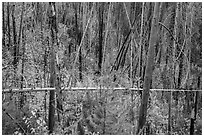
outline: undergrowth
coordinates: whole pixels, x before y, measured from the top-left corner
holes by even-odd
[[[55,106],[56,113],[55,114],[55,126],[53,134],[58,135],[95,135],[93,134],[102,135],[128,135],[135,134],[136,129],[141,99],[141,95],[137,91],[132,94],[132,92],[128,90],[99,90],[75,91],[62,91],[63,110],[59,111]],[[20,134],[41,135],[48,134],[48,124],[49,94],[46,95],[43,91],[36,93],[26,93],[25,96],[26,100],[25,105],[21,108],[19,108],[19,94],[8,94],[4,96],[2,118],[2,128],[3,134]],[[147,120],[144,131],[140,134],[167,134],[168,114],[168,103],[164,92],[150,92],[150,97],[148,107],[148,111]],[[87,76],[86,82],[78,82],[74,85],[78,87],[101,87],[105,86],[109,88],[116,87],[130,87],[129,81],[128,77],[121,74],[117,74],[118,78],[113,82],[114,75],[99,77],[92,75]],[[172,128],[172,134],[188,134],[189,130],[186,130],[190,123],[190,119],[184,115],[184,113],[181,107],[179,113],[180,117],[175,127],[179,127],[183,126],[183,128]],[[199,112],[196,123],[197,133],[201,132],[202,125],[201,120],[201,112]],[[172,101],[172,117],[175,117],[176,110],[175,101]],[[184,107],[185,103],[184,99],[179,99],[180,105]],[[159,81],[159,76],[153,77],[154,81]],[[155,75],[159,75],[159,71],[154,71]],[[161,84],[158,84],[159,88],[163,88]],[[20,125],[24,130],[23,132],[19,125]],[[8,117],[8,114],[13,117]]]

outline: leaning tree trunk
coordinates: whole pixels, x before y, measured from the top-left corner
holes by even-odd
[[[144,85],[142,97],[142,100],[139,113],[139,117],[137,133],[141,132],[140,131],[143,127],[145,125],[147,112],[147,107],[149,95],[149,91],[151,83],[153,70],[154,58],[154,48],[156,43],[157,37],[158,21],[157,17],[158,15],[159,3],[155,2],[154,8],[154,12],[153,16],[151,29],[150,36],[149,45],[147,61],[147,65],[145,70]]]

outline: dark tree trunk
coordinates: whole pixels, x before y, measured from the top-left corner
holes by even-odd
[[[139,64],[138,72],[139,70],[138,74],[139,73],[138,75],[141,79],[142,75],[143,65],[142,59],[143,61],[143,51],[144,43],[143,45],[144,35],[144,25],[145,17],[144,19],[145,13],[145,4],[143,1],[142,6],[141,20],[140,35],[139,50],[139,62],[138,66]],[[140,81],[138,81],[138,85],[140,88]],[[140,96],[142,93],[140,90],[139,92]]]
[[[4,2],[2,2],[2,29],[3,33],[2,38],[2,47],[5,47],[5,29],[6,31],[5,22],[5,17],[4,6]]]
[[[22,30],[23,20],[24,6],[24,1],[22,4],[21,18],[20,22],[20,26],[18,38],[17,44],[18,46],[19,47],[21,47],[18,45],[20,45],[21,36]],[[17,53],[18,52],[19,54],[19,48],[18,49]]]
[[[99,41],[98,56],[98,68],[99,76],[101,73],[102,64],[103,54],[103,50],[102,52],[103,46],[103,17],[104,7],[104,3],[99,3],[99,19],[98,17],[99,25]]]
[[[140,105],[139,117],[137,133],[141,132],[140,131],[143,127],[145,125],[147,113],[147,107],[149,95],[149,91],[151,84],[152,75],[153,71],[154,59],[154,49],[156,42],[157,38],[158,20],[158,15],[159,3],[155,2],[154,8],[154,12],[153,16],[151,29],[150,36],[149,45],[147,61],[147,66],[145,70],[145,74],[143,90],[141,106]]]
[[[47,68],[47,49],[45,45],[44,58],[44,77],[43,75],[44,81],[44,87],[46,87],[47,83],[46,85],[47,81],[46,83],[47,78],[46,80]],[[45,116],[44,116],[46,124],[47,122],[47,102],[46,104],[47,100],[47,92],[45,92],[44,101],[44,107],[45,113],[44,111]],[[49,43],[48,44],[49,46]]]
[[[50,87],[54,88],[55,86],[56,77],[55,66],[55,54],[54,50],[55,36],[56,31],[57,33],[56,22],[56,13],[55,4],[54,2],[50,2],[49,5],[50,13],[49,17],[51,29],[51,36],[52,40],[51,44],[52,44],[51,48],[50,69],[51,74],[50,79]],[[49,120],[48,126],[49,134],[52,134],[54,129],[55,119],[54,120],[55,110],[55,90],[51,90],[50,92],[49,109],[49,117],[48,122]]]
[[[23,43],[22,41],[23,47],[22,60],[21,74],[21,89],[23,89],[23,85],[24,79],[23,77],[24,73],[24,65],[25,51],[25,38],[24,29],[23,27],[22,37]],[[25,97],[23,93],[21,93],[20,106],[22,108],[24,104],[25,101],[24,100]]]
[[[61,79],[59,75],[57,77],[57,82],[56,86],[57,92],[57,110],[58,114],[57,112],[58,118],[58,122],[62,121],[61,120],[60,117],[60,113],[63,111],[62,98],[61,81]]]
[[[77,41],[76,39],[77,43],[77,45],[80,46],[80,45],[82,34],[80,31],[78,23],[78,17],[77,12],[80,12],[80,10],[81,9],[77,10],[78,6],[76,2],[75,4],[75,23],[76,37]],[[82,56],[81,49],[80,47],[79,54],[79,80],[82,81],[83,80],[82,75]],[[80,6],[78,7],[80,8]]]
[[[171,129],[172,121],[171,118],[172,120],[171,114],[172,116],[171,111],[171,107],[172,95],[171,91],[167,94],[169,94],[168,97],[168,134],[171,135]]]
[[[22,67],[21,70],[22,68],[21,74],[22,72],[21,77],[21,90],[23,87],[23,83],[24,79],[23,81],[24,77],[23,79],[24,71],[24,61],[25,47],[25,37],[23,36],[25,36],[23,31],[24,31],[24,27],[23,30],[22,31],[22,25],[23,17],[24,7],[24,3],[23,1],[21,15],[20,27],[18,39],[18,44],[17,42],[18,47],[20,47],[19,44],[20,46],[20,43],[21,33],[22,32],[22,35],[23,43],[22,41],[23,45],[23,51],[22,55],[23,53],[22,58]],[[24,106],[26,97],[23,92],[22,94],[21,92],[20,103],[20,108],[22,108]],[[17,53],[19,53],[19,48],[18,49]]]
[[[10,49],[11,45],[11,39],[10,26],[10,6],[8,1],[7,10],[7,20],[8,34],[8,49]]]
[[[13,47],[14,45],[13,54],[14,58],[13,63],[14,69],[17,69],[18,57],[18,52],[17,37],[16,28],[15,15],[14,16],[15,12],[15,3],[12,8],[12,18],[13,32]]]
[[[53,133],[54,125],[54,123],[55,119],[54,121],[55,107],[54,109],[55,105],[55,92],[56,91],[52,90],[50,92],[49,108],[49,121],[48,119],[49,123],[48,124],[49,134]],[[54,88],[55,86],[55,65],[54,56],[55,58],[54,53],[54,49],[51,49],[51,62],[50,69],[51,73],[50,76],[51,74],[50,79],[50,87]]]
[[[194,122],[195,122],[194,118],[191,118],[190,123],[190,135],[194,135]],[[193,111],[195,110],[191,110]],[[191,112],[193,113],[195,112]],[[192,114],[192,115],[193,115],[194,114]]]
[[[82,83],[83,80],[82,73],[82,56],[81,49],[80,47],[79,54],[79,79]]]
[[[182,55],[181,53],[180,57],[179,61],[180,59],[179,65],[179,69],[178,80],[177,89],[180,89],[181,88],[182,76],[183,62],[182,63],[183,59],[183,53]]]
[[[60,119],[60,113],[62,113],[63,109],[62,101],[62,97],[61,82],[61,77],[60,73],[61,75],[60,68],[61,70],[60,65],[58,61],[56,67],[57,72],[58,76],[57,74],[56,88],[57,92],[56,90],[57,94],[57,108],[58,122],[62,121]]]
[[[191,114],[191,119],[190,123],[191,121],[190,126],[190,135],[194,135],[194,129],[195,131],[194,127],[195,129],[195,124],[197,112],[198,95],[199,93],[197,90],[195,94],[195,99],[193,108]]]

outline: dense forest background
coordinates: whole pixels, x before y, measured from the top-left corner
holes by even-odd
[[[122,135],[133,134],[202,134],[202,96],[201,92],[202,86],[202,3],[190,2],[162,2],[158,3],[146,2],[141,3],[127,2],[122,3],[110,2],[105,3],[81,2],[51,2],[47,3],[35,2],[2,2],[2,9],[2,111],[2,134],[118,134]]]

